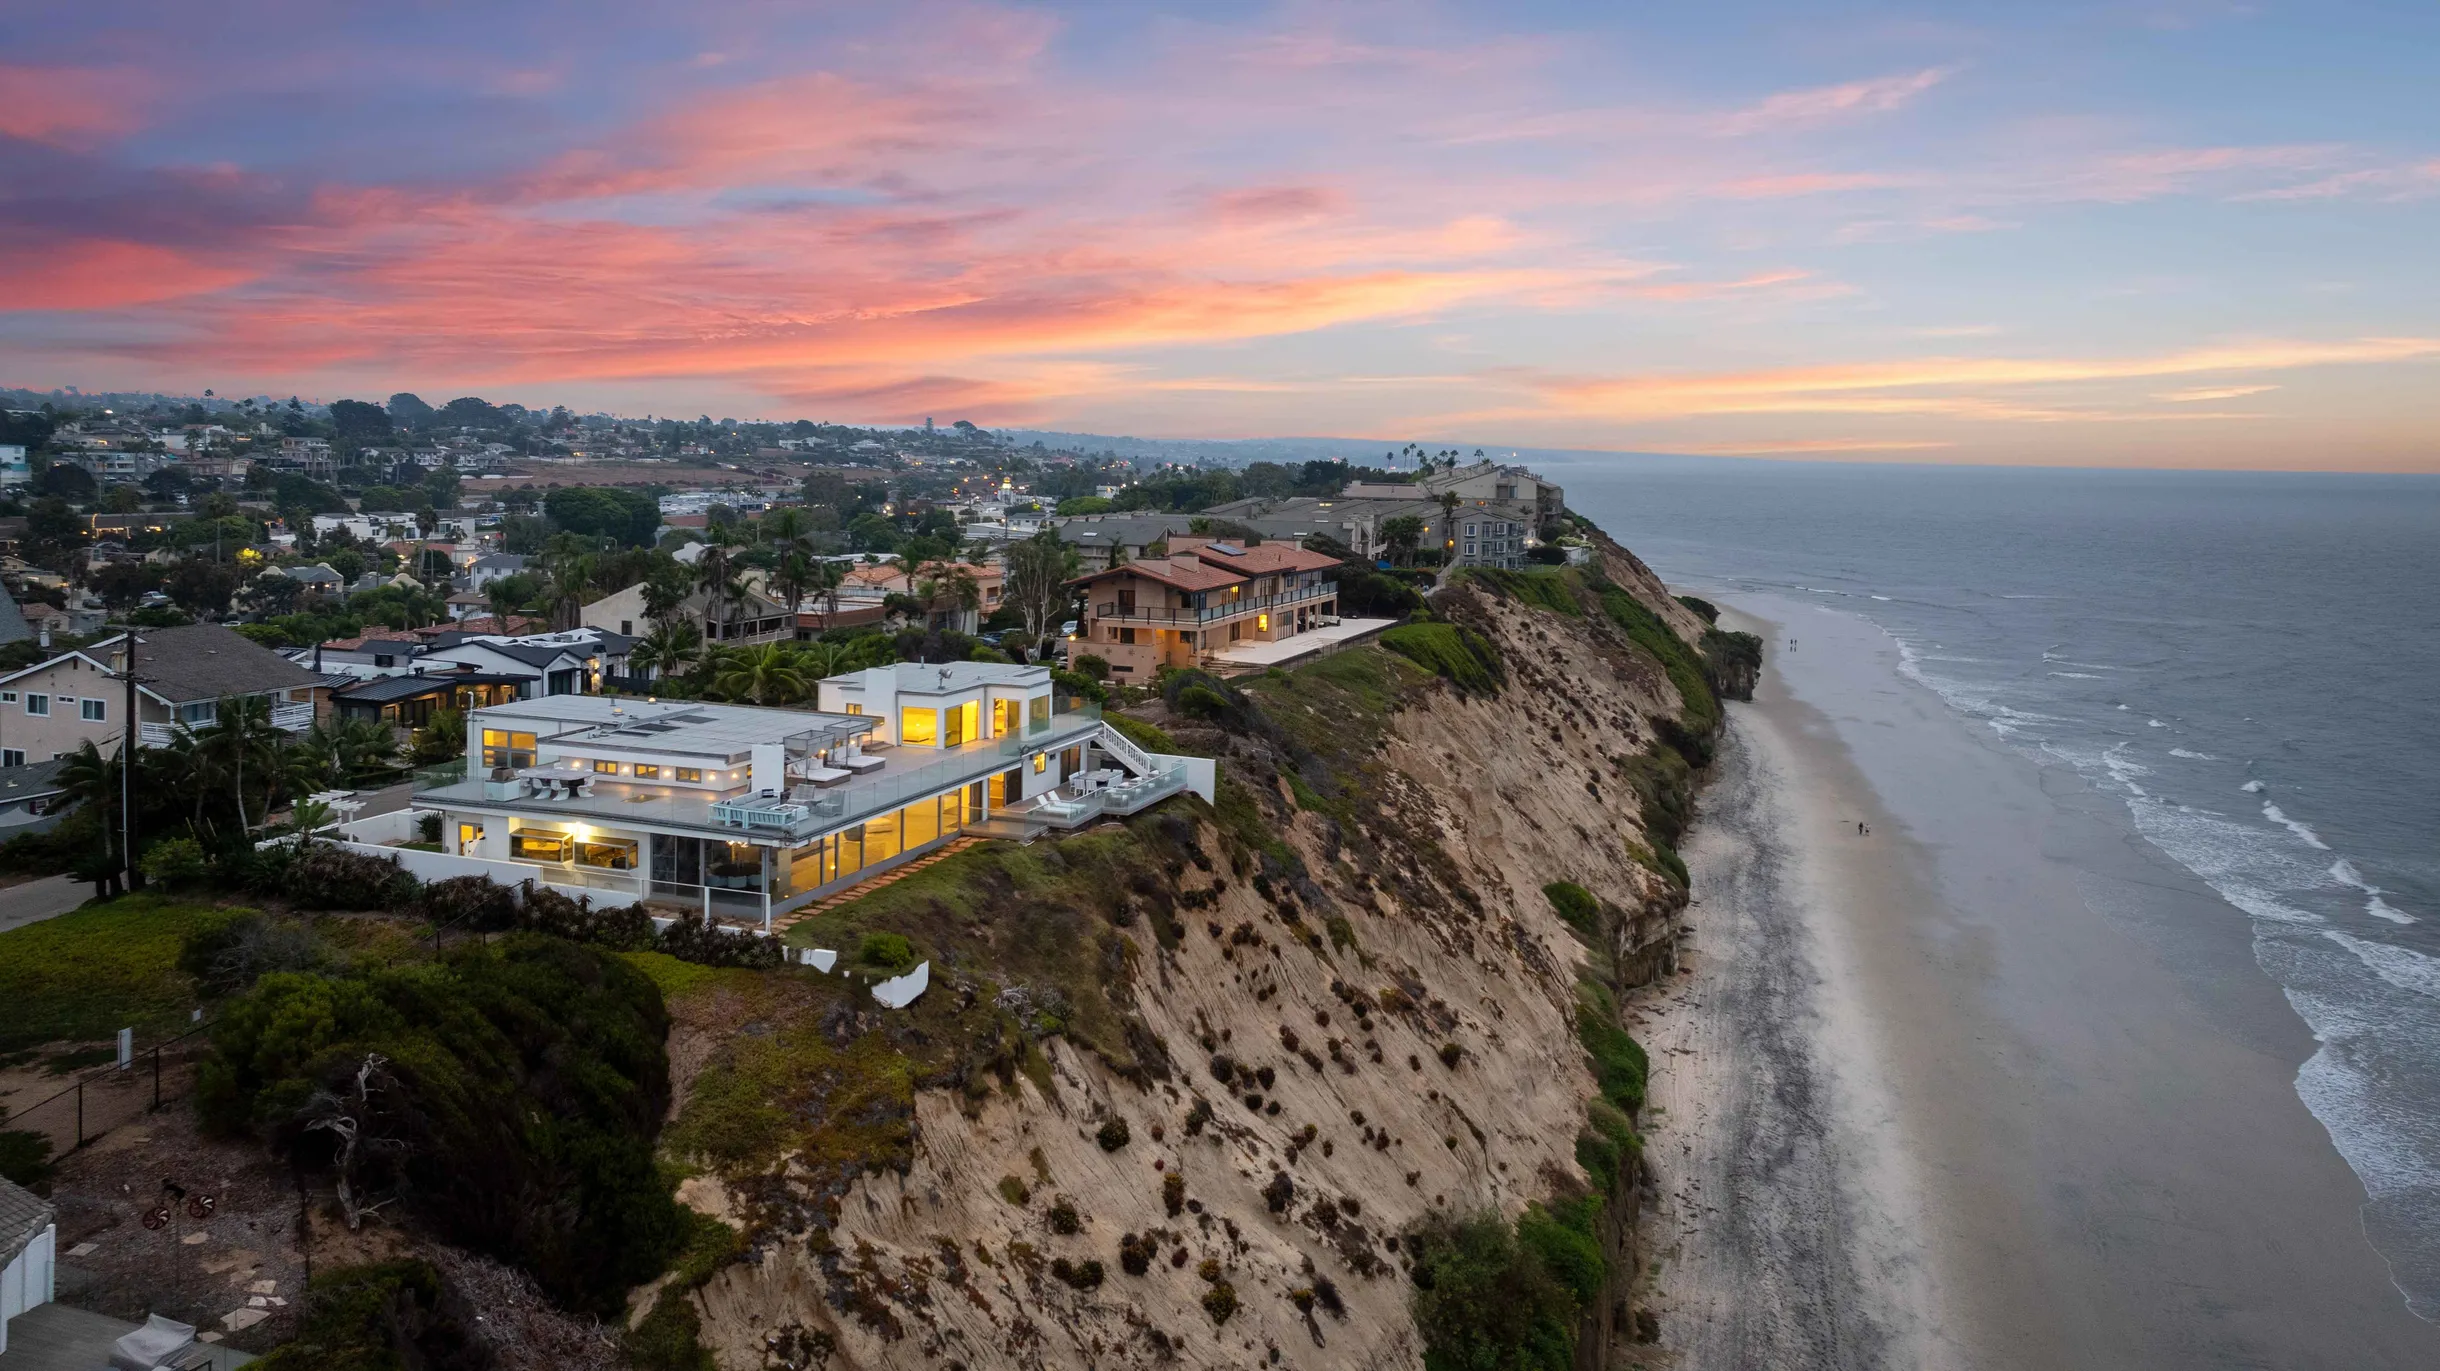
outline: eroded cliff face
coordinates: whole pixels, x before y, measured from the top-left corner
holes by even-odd
[[[1360,647],[1296,672],[1243,682],[1251,707],[1211,722],[1145,711],[1180,744],[1223,758],[1222,804],[1175,801],[1173,865],[1115,898],[1108,985],[1129,1051],[1096,1051],[1056,1032],[998,1086],[914,1090],[911,1144],[897,1161],[837,1187],[797,1158],[752,1181],[714,1173],[688,1183],[683,1198],[748,1229],[748,1257],[715,1273],[695,1294],[703,1342],[724,1368],[1258,1366],[1415,1368],[1422,1359],[1395,1234],[1430,1210],[1516,1212],[1531,1201],[1588,1189],[1575,1149],[1595,1087],[1575,1028],[1581,976],[1629,985],[1674,969],[1674,917],[1685,901],[1645,823],[1653,787],[1684,786],[1646,755],[1683,703],[1663,668],[1589,601],[1573,616],[1485,585],[1436,595],[1435,610],[1496,644],[1506,682],[1468,695],[1380,646]],[[1704,628],[1626,554],[1611,548],[1600,571],[1689,642]],[[1609,906],[1598,948],[1563,922],[1542,889],[1553,880],[1585,886]],[[952,952],[934,995],[1008,987]],[[800,1186],[807,1202],[792,1223],[772,1220],[771,1187]],[[1592,1356],[1623,1310],[1615,1297],[1587,1314]]]

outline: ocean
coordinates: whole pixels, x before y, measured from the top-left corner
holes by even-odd
[[[1802,597],[1876,624],[1899,642],[1904,671],[1973,723],[2040,766],[2067,769],[2116,802],[2128,835],[2193,873],[2225,902],[2205,916],[2184,903],[2118,913],[2245,920],[2256,961],[2319,1045],[2296,1069],[2294,1089],[2370,1196],[2360,1221],[2410,1310],[2440,1321],[2440,478],[1911,467],[1692,459],[1537,459],[1580,509],[1683,589]]]

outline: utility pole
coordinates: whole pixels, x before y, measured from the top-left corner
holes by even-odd
[[[131,617],[124,636],[122,676],[125,682],[125,730],[120,761],[122,777],[122,853],[125,864],[127,889],[141,889],[142,877],[136,861],[136,820],[132,797],[132,785],[140,739],[137,663],[137,630]]]

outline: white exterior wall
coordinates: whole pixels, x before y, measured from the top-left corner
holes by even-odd
[[[0,1271],[0,1354],[7,1351],[6,1321],[28,1310],[51,1301],[55,1296],[56,1224],[51,1224],[34,1237],[25,1250]]]

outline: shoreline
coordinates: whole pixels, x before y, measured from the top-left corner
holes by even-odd
[[[2440,1332],[2408,1313],[2356,1217],[2365,1193],[2293,1090],[2313,1039],[2253,962],[2249,927],[2198,881],[2134,836],[2106,798],[1985,738],[1897,668],[1895,641],[1865,620],[1774,597],[1729,594],[1729,615],[1771,644],[1757,700],[1731,706],[1731,724],[1685,855],[1695,874],[1688,978],[1636,1006],[1655,1065],[1648,1149],[1661,1195],[1650,1245],[1660,1270],[1649,1286],[1669,1366],[2416,1366],[2440,1359]]]

